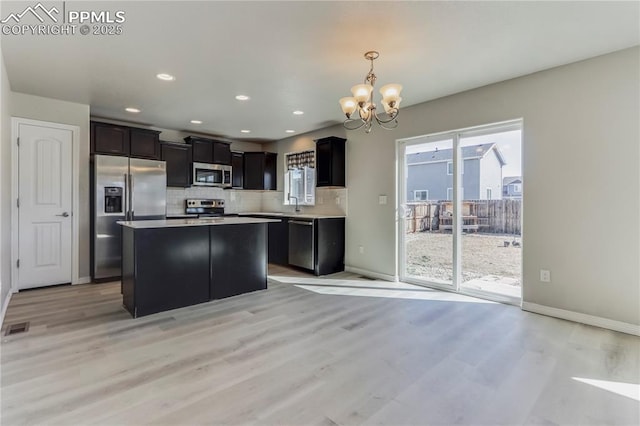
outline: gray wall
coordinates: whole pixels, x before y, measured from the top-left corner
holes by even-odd
[[[639,264],[640,206],[639,144],[640,88],[640,47],[629,49],[480,88],[403,109],[399,127],[391,133],[377,128],[369,135],[357,130],[347,134],[347,178],[349,193],[347,226],[346,265],[392,276],[396,274],[396,207],[393,202],[383,206],[378,203],[378,196],[385,193],[392,201],[396,193],[396,139],[406,138],[519,118],[524,118],[523,140],[524,211],[523,216],[523,299],[528,302],[634,324],[640,324],[640,268]],[[306,141],[330,135],[343,136],[347,133],[340,125],[281,141],[284,147],[304,145]],[[616,200],[616,217],[604,226],[593,226],[602,222],[602,203],[593,193],[606,193]],[[552,283],[539,283],[539,269],[551,269]],[[571,212],[580,209],[580,215],[563,214],[550,217],[549,207],[558,212]],[[365,254],[358,253],[360,244],[365,249]],[[616,143],[605,149],[610,140]],[[566,185],[574,189],[567,193]]]

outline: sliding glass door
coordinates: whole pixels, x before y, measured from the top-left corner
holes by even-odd
[[[452,229],[452,210],[450,205],[434,202],[438,200],[450,200],[453,177],[449,163],[444,159],[450,157],[453,149],[453,139],[449,137],[441,138],[436,137],[406,146],[404,155],[405,163],[405,186],[403,206],[405,221],[405,270],[406,276],[422,281],[436,283],[449,286],[453,285],[453,241],[451,232],[433,232],[445,228]]]
[[[521,121],[515,121],[434,135],[430,135],[398,141],[398,185],[400,218],[398,232],[400,237],[399,260],[401,280],[518,304],[521,296],[522,197],[521,144]]]

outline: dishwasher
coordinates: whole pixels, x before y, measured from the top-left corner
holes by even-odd
[[[289,219],[289,237],[288,260],[289,264],[314,271],[315,250],[314,223],[314,219],[296,219]]]

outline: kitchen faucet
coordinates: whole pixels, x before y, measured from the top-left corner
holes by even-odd
[[[298,204],[298,197],[294,196],[291,196],[289,192],[288,196],[288,200],[291,201],[291,199],[295,199],[295,212],[298,213],[301,211]]]

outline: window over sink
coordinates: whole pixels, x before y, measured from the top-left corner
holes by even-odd
[[[316,172],[315,167],[315,151],[309,149],[308,151],[296,152],[285,154],[284,197],[284,205],[296,205],[296,200],[298,205],[315,205]]]

